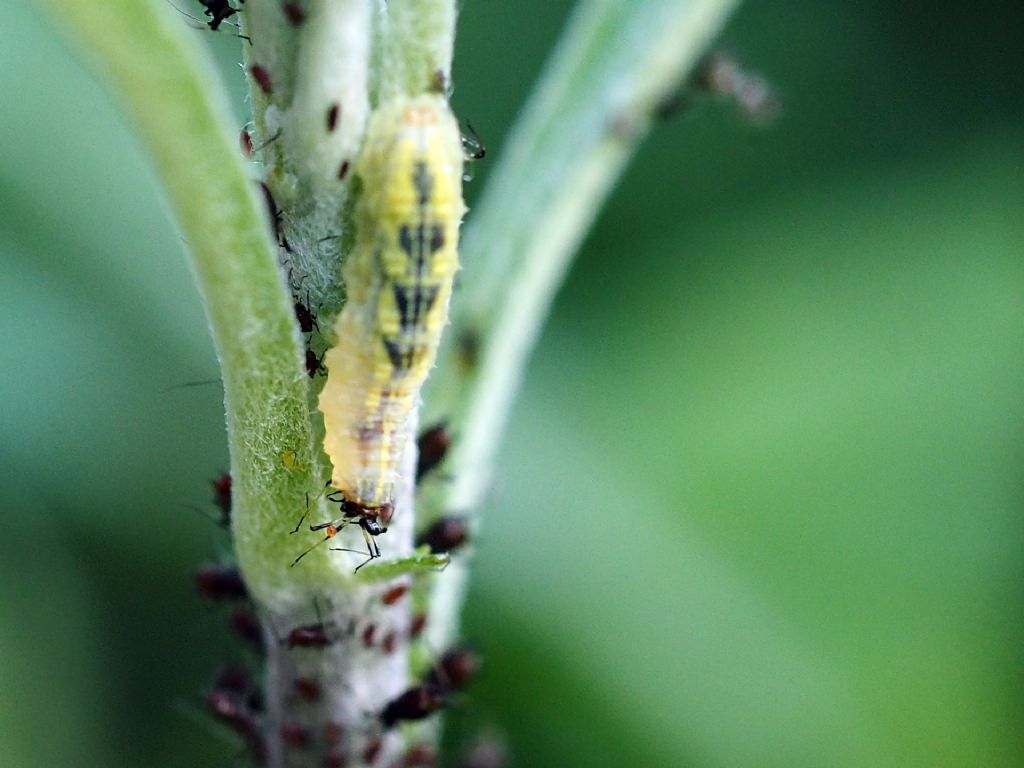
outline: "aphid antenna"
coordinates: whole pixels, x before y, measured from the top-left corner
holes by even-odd
[[[281,129],[278,129],[278,131],[259,145],[254,145],[252,149],[253,154],[254,154],[262,150],[275,141],[281,137],[282,133]]]
[[[179,384],[173,385],[161,390],[161,394],[165,394],[176,390],[200,387],[216,384],[220,384],[222,380],[218,378],[216,379],[210,379],[190,381]]]
[[[372,538],[363,530],[364,539],[367,541],[368,552],[369,556],[353,570],[355,574],[364,566],[376,559],[380,558],[381,554],[379,548],[374,541],[371,545]],[[346,548],[339,548],[331,547],[330,551],[344,551],[359,554],[364,554],[361,550]]]
[[[217,516],[194,505],[182,502],[178,502],[180,506],[194,511],[218,526],[222,526],[219,516]]]

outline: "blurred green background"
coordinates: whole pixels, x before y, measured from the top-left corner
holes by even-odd
[[[1024,765],[1024,539],[1021,518],[1024,447],[1024,109],[1020,3],[783,2],[744,5],[720,41],[778,85],[785,111],[770,129],[754,130],[727,107],[705,104],[656,130],[606,207],[554,308],[501,454],[499,485],[478,546],[465,632],[485,650],[487,668],[457,728],[504,727],[519,766],[869,767]],[[163,766],[230,764],[239,749],[200,715],[199,696],[214,667],[237,651],[220,614],[194,598],[189,571],[227,547],[216,528],[182,504],[208,506],[209,480],[227,464],[220,388],[169,388],[218,375],[200,304],[154,175],[108,94],[28,0],[12,0],[0,21],[0,377],[0,501],[6,522],[0,540],[0,765]],[[569,1],[464,2],[456,66],[456,108],[483,135],[493,156],[569,11]],[[196,31],[216,50],[245,121],[236,39]],[[487,180],[486,161],[469,189],[470,204]]]

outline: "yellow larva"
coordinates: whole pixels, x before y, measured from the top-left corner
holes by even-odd
[[[367,122],[364,148],[354,167],[363,191],[354,213],[355,243],[342,272],[348,299],[334,326],[338,344],[326,353],[327,380],[318,399],[325,423],[324,449],[333,464],[332,485],[343,494],[350,509],[389,508],[410,429],[410,419],[426,376],[434,363],[440,334],[447,321],[448,305],[457,262],[458,229],[464,210],[461,194],[462,153],[459,127],[445,100],[436,94],[382,104]]]

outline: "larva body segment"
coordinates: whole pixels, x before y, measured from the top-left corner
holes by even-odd
[[[355,245],[342,271],[348,299],[334,326],[338,342],[323,359],[329,373],[318,402],[325,421],[324,449],[333,463],[332,485],[344,494],[346,501],[369,508],[390,504],[404,449],[410,438],[410,419],[422,385],[435,360],[440,334],[446,322],[453,278],[457,268],[458,227],[464,210],[461,194],[462,154],[459,127],[443,97],[432,95],[394,101],[379,107],[368,120],[364,148],[355,166],[363,191],[355,210]]]

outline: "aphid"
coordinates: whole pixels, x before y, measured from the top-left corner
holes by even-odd
[[[296,695],[305,700],[311,702],[317,701],[321,698],[322,690],[319,683],[314,679],[307,677],[299,677],[294,680],[293,687]]]
[[[302,333],[309,334],[315,327],[319,332],[319,328],[315,315],[310,308],[310,301],[308,290],[305,302],[298,300],[294,302],[294,312]]]
[[[286,641],[289,650],[297,647],[318,649],[333,644],[337,640],[328,634],[329,625],[321,621],[315,624],[304,625],[296,627],[289,632]]]
[[[293,26],[299,26],[305,19],[305,12],[299,4],[294,2],[283,2],[282,9],[285,15]]]
[[[295,470],[298,466],[298,459],[297,454],[293,451],[285,451],[281,453],[281,462],[284,467],[289,470]]]
[[[169,0],[169,4],[182,15],[197,23],[197,30],[206,27],[212,31],[218,31],[220,24],[226,21],[231,16],[237,13],[239,9],[233,7],[225,0],[198,0],[204,7],[204,15],[210,17],[210,21],[205,22],[201,19],[183,10]],[[249,37],[240,33],[235,33],[234,36],[251,42]],[[240,29],[239,25],[232,22],[226,22],[231,26]]]
[[[226,601],[241,600],[248,597],[248,591],[245,583],[238,569],[231,567],[212,565],[201,566],[195,573],[195,584],[198,592],[205,598],[216,601]]]
[[[283,218],[270,189],[264,182],[258,182],[264,196],[271,222],[274,235],[279,247],[284,248],[288,253],[293,251],[288,241],[283,232]]]
[[[236,665],[228,665],[221,669],[214,681],[212,688],[216,690],[228,691],[243,695],[252,690],[253,686],[253,682],[250,673],[246,668]]]
[[[247,608],[239,606],[232,611],[229,618],[230,627],[258,653],[262,653],[264,649],[264,640],[262,630],[258,619],[254,613]]]
[[[380,713],[379,718],[384,727],[388,728],[399,722],[424,719],[442,708],[445,703],[445,698],[442,690],[435,685],[427,684],[422,684],[409,689],[399,696],[388,703]]]
[[[327,131],[332,132],[336,129],[340,111],[340,104],[336,102],[330,105],[327,112],[326,121]]]
[[[411,415],[426,375],[433,366],[457,267],[457,236],[464,207],[461,197],[462,150],[458,126],[442,96],[431,95],[381,104],[368,121],[364,148],[355,165],[364,191],[355,208],[355,244],[342,272],[349,299],[334,325],[339,344],[326,352],[327,381],[318,400],[325,422],[324,448],[333,465],[332,483],[343,514],[338,519],[362,526],[373,559],[371,520],[383,532],[378,519],[388,522],[402,454],[409,435]]]
[[[473,680],[478,675],[482,665],[481,657],[473,648],[467,645],[459,645],[448,650],[427,676],[427,682],[443,690],[461,690]]]
[[[214,492],[213,503],[222,511],[222,525],[227,527],[230,522],[232,503],[232,479],[230,473],[224,472],[219,475],[211,483]]]
[[[257,64],[252,64],[249,68],[250,74],[260,87],[263,92],[267,95],[271,94],[273,90],[271,77],[269,71],[261,65]]]
[[[332,749],[324,756],[323,763],[323,768],[344,768],[347,764],[347,760],[344,752],[336,749]]]
[[[223,473],[211,482],[214,491],[213,502],[220,511],[220,516],[212,516],[207,511],[191,505],[183,505],[212,520],[221,527],[226,529],[230,527],[231,521],[231,478],[229,474]]]
[[[324,725],[322,734],[324,742],[330,745],[336,745],[343,739],[344,731],[341,725],[333,721],[329,721]]]
[[[433,71],[430,84],[430,90],[435,93],[442,95],[448,95],[448,79],[444,71],[440,69]]]
[[[242,698],[235,691],[214,688],[207,692],[205,699],[207,709],[215,718],[228,725],[238,732],[246,732],[253,727],[251,715],[248,711]]]
[[[305,352],[305,366],[309,377],[314,378],[318,373],[322,373],[324,370],[322,363],[323,361],[323,357],[318,357],[312,350],[308,349]]]
[[[462,516],[446,516],[437,520],[425,531],[416,538],[416,546],[428,545],[432,553],[437,554],[450,552],[465,544],[469,540],[468,519]]]
[[[243,128],[240,133],[239,141],[240,143],[240,147],[245,157],[250,159],[254,157],[254,153],[252,137],[249,131]]]
[[[743,116],[755,123],[766,123],[778,114],[779,102],[775,93],[770,84],[761,76],[743,68],[737,60],[728,54],[720,51],[707,55],[698,67],[692,82],[695,87],[706,91],[714,95],[732,100]]]
[[[373,736],[368,742],[362,754],[363,762],[369,765],[373,764],[379,756],[383,745],[382,739],[378,736]]]
[[[461,368],[467,372],[472,370],[478,365],[480,357],[480,349],[481,345],[478,333],[472,330],[467,330],[460,335],[456,341],[457,359]]]
[[[397,644],[397,634],[394,632],[390,632],[381,640],[381,650],[386,654],[391,654],[396,650]]]
[[[692,107],[701,93],[707,94],[733,102],[742,116],[753,124],[764,124],[777,116],[780,106],[776,93],[768,81],[759,75],[746,69],[732,56],[722,51],[717,51],[709,54],[702,59],[684,88],[667,94],[654,106],[653,116],[661,120],[667,120]]]
[[[243,738],[255,761],[261,765],[266,755],[266,748],[260,728],[259,715],[249,707],[244,699],[238,692],[228,689],[214,687],[209,690],[205,697],[206,708],[215,719],[226,725]]]
[[[464,159],[468,161],[474,161],[483,159],[486,155],[486,149],[479,135],[467,120],[467,133],[461,133],[460,138]]]
[[[308,746],[312,740],[310,732],[307,728],[298,723],[291,721],[287,721],[281,724],[281,732],[282,740],[288,745],[295,748],[304,748]]]
[[[418,484],[422,477],[440,464],[444,459],[451,445],[451,437],[444,423],[440,423],[422,431],[417,440],[418,450],[417,464],[415,478]]]
[[[437,764],[438,760],[438,756],[435,750],[428,745],[415,745],[408,748],[403,758],[402,764],[403,768],[428,768]]]
[[[425,628],[427,621],[427,613],[421,612],[414,615],[410,623],[409,636],[413,639],[417,638]]]
[[[376,637],[377,628],[375,623],[369,623],[364,629],[362,633],[362,641],[365,647],[372,647],[373,644]]]
[[[338,180],[343,181],[346,177],[350,169],[350,165],[349,161],[345,160],[341,164],[339,168],[338,175]]]
[[[381,602],[386,605],[393,605],[399,601],[403,596],[407,594],[410,588],[410,584],[399,584],[387,590],[381,598]]]

